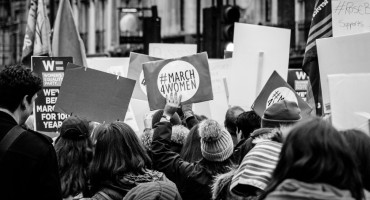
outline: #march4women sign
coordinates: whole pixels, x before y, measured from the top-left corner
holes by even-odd
[[[172,93],[177,93],[182,95],[182,104],[195,103],[212,100],[213,98],[212,88],[207,55],[206,53],[200,53],[194,55],[173,59],[150,62],[143,64],[144,77],[145,77],[147,89],[149,105],[151,110],[160,109],[164,108],[165,104],[165,98]]]

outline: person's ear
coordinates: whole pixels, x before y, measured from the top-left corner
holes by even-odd
[[[26,103],[28,103],[27,99],[28,95],[25,95],[22,100],[20,106],[21,110],[25,110],[26,109],[26,105],[25,107]]]

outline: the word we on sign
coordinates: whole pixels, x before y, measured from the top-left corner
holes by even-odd
[[[211,100],[213,99],[212,87],[211,82],[208,62],[207,53],[201,53],[176,59],[170,59],[145,63],[143,65],[144,76],[146,81],[146,85],[148,94],[149,105],[151,110],[162,109],[165,104],[165,98],[171,94],[177,93],[182,95],[182,104],[194,103]]]

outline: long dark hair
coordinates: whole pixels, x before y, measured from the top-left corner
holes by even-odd
[[[354,198],[358,200],[363,199],[363,188],[359,172],[355,162],[354,155],[351,151],[348,144],[345,139],[336,129],[326,122],[319,118],[313,118],[306,121],[302,122],[293,127],[283,145],[277,165],[273,173],[271,182],[266,189],[266,193],[259,198],[262,199],[269,193],[275,190],[276,187],[286,179],[294,179],[308,183],[324,183],[329,184],[340,189],[348,189]]]
[[[95,147],[94,156],[91,167],[91,181],[93,192],[100,188],[100,184],[104,181],[110,181],[114,182],[120,179],[124,174],[129,173],[139,174],[144,173],[144,170],[151,167],[151,160],[144,149],[137,136],[130,126],[122,122],[114,122],[109,124],[103,124],[96,128],[95,133],[96,133],[95,138],[96,142]]]
[[[370,137],[363,132],[359,130],[353,129],[348,129],[350,130],[341,131],[341,132],[345,137],[347,140],[349,144],[351,149],[353,150],[356,155],[357,161],[356,159],[359,168],[363,183],[364,188],[369,191],[370,191],[370,153],[369,155],[370,149]]]
[[[87,132],[85,137],[74,138],[68,137],[59,137],[56,142],[54,148],[55,146],[56,153],[58,160],[58,166],[61,182],[61,189],[63,198],[67,198],[69,196],[75,196],[80,193],[88,193],[88,177],[89,179],[88,169],[92,159],[92,143]],[[81,133],[74,133],[78,130],[69,130],[68,135],[76,135]]]
[[[201,146],[200,142],[201,138],[199,134],[198,127],[198,125],[195,125],[190,131],[181,150],[180,157],[184,160],[191,163],[198,161],[202,159]]]

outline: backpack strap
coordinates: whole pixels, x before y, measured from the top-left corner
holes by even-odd
[[[5,154],[8,150],[9,148],[18,137],[25,131],[21,126],[17,125],[10,130],[8,132],[0,142],[0,161],[1,161]]]

